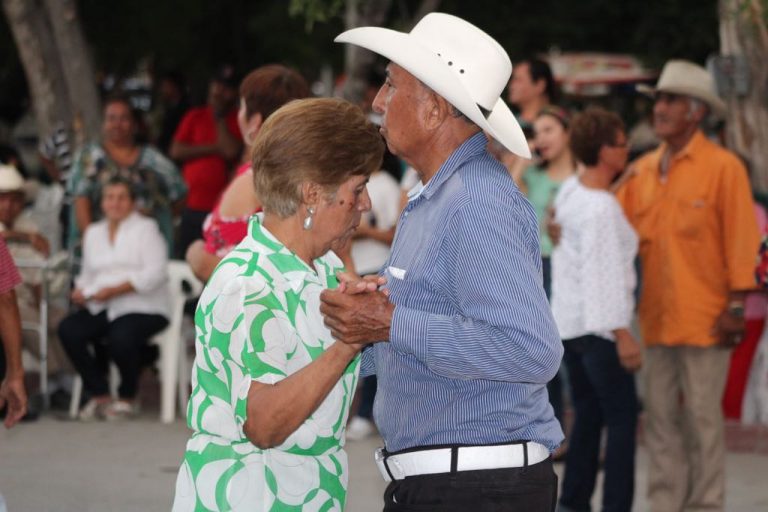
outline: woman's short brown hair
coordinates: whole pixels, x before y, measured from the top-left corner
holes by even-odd
[[[572,152],[577,159],[587,166],[593,166],[598,163],[600,149],[604,146],[614,145],[618,136],[624,129],[624,124],[618,115],[599,107],[589,107],[573,119],[570,130],[570,144]]]
[[[291,100],[305,98],[310,96],[310,89],[306,81],[297,71],[279,64],[270,64],[258,68],[251,72],[242,80],[239,91],[245,106],[246,119],[250,119],[254,115],[258,113],[262,115],[262,120],[265,120],[280,107]]]
[[[320,184],[331,195],[343,183],[353,175],[369,175],[380,167],[384,148],[383,140],[376,126],[370,122],[360,108],[346,101],[332,98],[317,98],[292,101],[275,112],[263,125],[256,138],[252,152],[252,166],[255,189],[265,212],[275,214],[282,218],[289,217],[296,212],[302,200],[302,183],[309,182]]]

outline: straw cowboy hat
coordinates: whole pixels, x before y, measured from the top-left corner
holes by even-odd
[[[530,151],[521,127],[501,97],[511,76],[512,64],[506,52],[495,40],[481,30],[460,18],[442,13],[430,13],[420,20],[409,34],[379,27],[364,27],[348,30],[336,37],[335,42],[355,44],[381,55],[403,68],[455,107],[467,117],[512,152],[530,159]]]
[[[0,164],[0,193],[15,192],[24,192],[24,179],[15,167],[11,165]]]
[[[723,117],[726,112],[726,105],[716,94],[713,80],[709,72],[702,67],[692,62],[684,60],[670,60],[665,65],[655,88],[647,85],[638,85],[637,90],[642,93],[652,95],[658,92],[664,92],[688,96],[702,101],[708,105],[711,111],[719,117]]]

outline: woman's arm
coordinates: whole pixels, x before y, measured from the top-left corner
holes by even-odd
[[[105,302],[113,298],[129,293],[137,291],[129,281],[126,281],[122,283],[114,286],[105,287],[99,290],[91,296],[86,298],[88,300],[94,300],[102,302]]]
[[[336,342],[317,359],[298,372],[273,385],[253,381],[250,386],[247,401],[247,417],[243,430],[248,439],[258,447],[264,449],[280,445],[316,410],[341,377],[345,369],[361,349],[362,345],[350,345]]]
[[[218,264],[223,259],[214,254],[211,254],[205,250],[205,242],[202,240],[195,240],[189,247],[186,253],[185,258],[195,276],[203,282],[207,282]]]
[[[136,270],[130,273],[128,281],[115,287],[114,296],[132,292],[145,293],[156,289],[167,281],[168,272],[167,267],[168,259],[166,242],[154,220],[143,218],[141,227],[133,232],[129,243],[140,245],[139,260],[135,265]],[[126,251],[131,249],[126,247]]]
[[[82,234],[92,222],[91,209],[91,202],[89,198],[85,196],[79,196],[74,199],[75,220],[78,229]]]

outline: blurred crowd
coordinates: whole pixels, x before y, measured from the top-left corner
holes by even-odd
[[[725,150],[716,135],[700,129],[707,117],[723,114],[706,70],[686,61],[670,61],[648,95],[653,117],[629,131],[617,114],[594,106],[575,113],[564,106],[548,63],[533,57],[515,63],[507,98],[525,132],[534,156],[530,160],[514,155],[489,138],[488,146],[529,200],[539,220],[542,281],[565,347],[564,366],[548,386],[550,402],[568,438],[554,457],[566,464],[560,504],[563,510],[588,510],[599,465],[604,464],[604,510],[629,510],[632,504],[638,417],[643,409],[651,469],[650,490],[655,510],[681,510],[682,503],[721,505],[724,493],[724,417],[767,422],[768,397],[761,374],[768,373],[768,341],[762,336],[768,303],[755,278],[759,241],[768,228],[766,210],[752,198],[747,172],[750,160]],[[104,98],[102,132],[98,138],[77,146],[65,125],[43,136],[39,148],[40,176],[25,168],[13,148],[3,148],[0,177],[0,250],[8,249],[21,278],[0,279],[0,295],[11,296],[20,311],[23,345],[31,365],[40,355],[40,322],[47,331],[47,370],[54,405],[68,404],[73,374],[81,378],[85,392],[77,415],[80,420],[127,419],[139,411],[139,373],[158,358],[149,341],[169,325],[167,270],[169,259],[185,260],[202,283],[208,280],[217,264],[246,236],[249,219],[262,208],[252,185],[250,151],[264,122],[283,104],[312,95],[309,84],[296,70],[275,63],[242,75],[225,65],[210,77],[206,104],[191,107],[182,75],[168,72],[157,81],[155,107],[148,115],[136,109],[130,97],[117,91]],[[387,260],[401,211],[422,185],[407,164],[389,153],[367,183],[372,208],[363,216],[350,244],[337,251],[347,270],[361,276],[378,274]],[[367,377],[359,387],[358,405],[347,428],[347,438],[354,441],[376,433],[371,413],[376,389],[375,377]],[[385,77],[372,73],[361,109],[376,123],[371,101]],[[118,368],[121,383],[113,396],[107,377],[110,361]],[[26,412],[28,420],[40,411],[39,403]],[[765,263],[757,275],[765,283]]]

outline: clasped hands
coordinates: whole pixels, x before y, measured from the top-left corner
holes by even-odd
[[[370,276],[360,279],[344,273],[338,275],[340,283],[338,289],[322,291],[321,296],[320,312],[324,317],[324,322],[335,339],[348,345],[362,345],[389,340],[390,330],[395,305],[389,301],[387,290],[379,290],[387,282],[384,277]]]
[[[83,306],[87,302],[91,300],[101,302],[105,302],[117,295],[116,287],[104,287],[92,295],[86,296],[82,290],[78,288],[74,289],[71,295],[72,302],[78,305]]]

